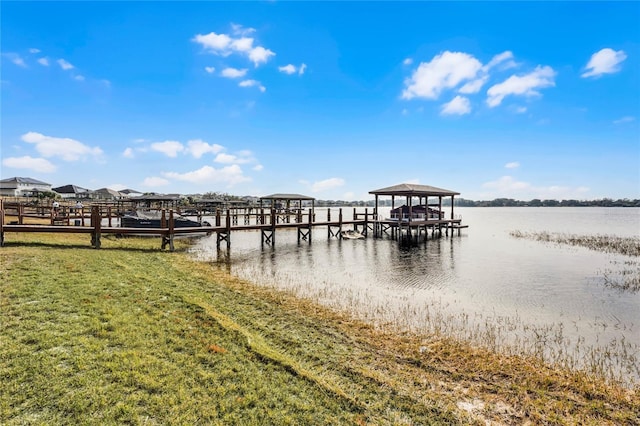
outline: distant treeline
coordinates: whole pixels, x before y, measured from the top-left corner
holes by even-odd
[[[517,200],[508,198],[499,198],[492,200],[478,201],[461,198],[454,199],[454,206],[467,207],[591,207],[595,206],[600,207],[640,207],[640,199],[618,199],[616,200],[607,198],[596,200],[569,200],[535,199],[528,201]],[[357,206],[366,207],[375,206],[374,200],[364,201],[350,201],[316,200],[315,205],[321,207]],[[379,206],[391,206],[391,199],[379,200]],[[445,198],[441,201],[443,206],[450,206],[450,198]],[[396,199],[396,207],[404,202],[401,196]],[[429,202],[433,202],[432,198]]]
[[[489,201],[477,201],[460,198],[454,201],[454,206],[469,207],[591,207],[595,206],[600,207],[640,207],[640,199],[619,199],[615,200],[606,198],[597,200],[562,200],[544,199],[546,200],[535,199],[528,201],[524,201],[505,198],[500,198]]]

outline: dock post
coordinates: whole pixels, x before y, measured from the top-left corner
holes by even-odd
[[[101,216],[99,206],[92,206],[91,221],[91,225],[93,228],[91,235],[91,244],[95,249],[99,249],[101,245]]]
[[[231,222],[229,214],[229,210],[227,213],[226,229],[227,235],[226,241],[227,245],[227,249],[230,249],[230,242],[231,226]],[[236,225],[237,223],[237,215],[236,217]]]
[[[169,212],[168,226],[167,233],[162,236],[162,244],[160,248],[165,249],[167,244],[169,245],[169,249],[172,253],[174,250],[174,231],[175,227],[174,214],[173,209],[170,209]]]
[[[4,227],[5,218],[4,205],[3,200],[0,199],[0,247],[4,247],[4,231],[3,227]]]
[[[272,208],[271,211],[271,244],[273,248],[275,245],[275,234],[277,218],[276,212],[274,208]]]
[[[356,207],[354,207],[353,210],[353,221],[355,222],[357,219],[357,214]],[[358,224],[354,223],[354,231],[357,231],[357,225]]]
[[[314,219],[310,211],[309,218],[309,222],[308,220],[309,225],[309,229],[308,233],[309,239],[309,244],[311,244],[312,240],[313,218]]]
[[[301,239],[307,240],[308,239],[309,244],[311,244],[312,232],[312,217],[310,213],[308,220],[308,224],[305,228],[304,222],[300,221],[298,226],[297,228],[298,230],[297,239],[299,245]],[[306,233],[305,231],[306,228]]]
[[[227,249],[231,248],[230,247],[230,241],[231,219],[230,209],[227,209],[226,214],[225,227],[225,231],[217,231],[217,248],[220,249],[220,242],[226,239]],[[215,220],[219,221],[219,215],[218,213]],[[217,222],[217,223],[219,227],[219,222]]]

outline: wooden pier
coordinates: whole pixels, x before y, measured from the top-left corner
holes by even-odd
[[[172,209],[162,211],[161,228],[141,228],[116,226],[119,221],[118,217],[103,206],[92,206],[80,212],[73,212],[78,216],[54,216],[54,212],[47,214],[31,214],[23,209],[6,210],[0,199],[0,246],[4,245],[7,233],[79,233],[89,235],[92,248],[100,248],[102,235],[130,236],[137,235],[156,236],[161,238],[161,249],[174,250],[174,238],[182,236],[201,236],[215,233],[218,248],[224,244],[228,249],[231,245],[231,237],[233,233],[244,231],[260,231],[262,245],[275,246],[277,231],[296,230],[298,242],[304,241],[311,243],[314,230],[325,228],[327,238],[342,238],[342,231],[354,230],[366,237],[372,233],[377,238],[389,237],[405,242],[410,234],[410,241],[426,240],[430,230],[432,237],[438,237],[456,229],[464,228],[459,219],[453,220],[431,220],[407,223],[379,218],[376,210],[371,211],[367,208],[360,212],[354,207],[351,218],[346,218],[341,207],[335,210],[328,209],[326,216],[318,220],[313,210],[289,212],[272,209],[261,209],[253,213],[230,210],[216,213],[214,224],[210,226],[192,227],[176,227]],[[36,218],[49,224],[39,224],[25,223],[27,218]],[[7,215],[17,219],[7,223]],[[86,215],[85,210],[91,211]]]

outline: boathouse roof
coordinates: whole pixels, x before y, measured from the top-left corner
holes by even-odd
[[[314,200],[316,199],[312,197],[299,194],[294,194],[276,193],[278,194],[274,194],[266,196],[260,197],[261,200]]]
[[[404,183],[368,192],[375,195],[408,196],[447,196],[460,195],[460,193],[458,192],[426,185],[410,184]]]

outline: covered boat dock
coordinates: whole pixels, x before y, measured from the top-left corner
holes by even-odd
[[[375,196],[375,206],[376,218],[374,222],[374,237],[382,237],[385,233],[397,239],[411,242],[426,239],[429,229],[433,235],[437,232],[440,236],[443,231],[448,235],[449,230],[457,229],[459,234],[461,228],[469,227],[461,224],[462,219],[454,215],[454,198],[461,193],[446,189],[425,185],[404,183],[368,192]],[[391,196],[391,212],[390,217],[382,217],[378,214],[379,210],[379,200],[380,196]],[[450,211],[448,215],[443,209],[443,199],[450,199]],[[399,200],[404,199],[404,204],[397,206]]]

